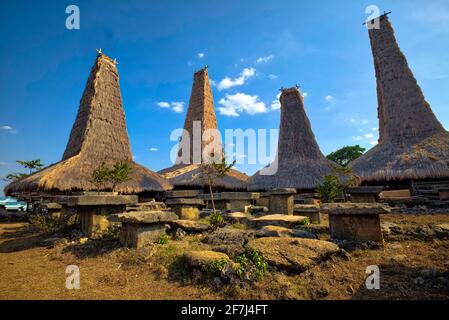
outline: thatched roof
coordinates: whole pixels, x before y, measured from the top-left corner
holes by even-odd
[[[203,189],[207,186],[201,169],[199,164],[186,165],[177,165],[159,172],[175,186],[181,188],[199,188]],[[229,190],[246,190],[246,182],[249,178],[247,175],[236,170],[231,169],[231,171],[224,177],[216,180],[213,187]]]
[[[377,86],[379,129],[379,144],[373,148],[360,158],[352,162],[349,166],[366,182],[382,182],[408,180],[435,179],[444,179],[449,178],[449,134],[435,116],[425,98],[407,62],[396,41],[394,31],[386,15],[380,17],[380,29],[370,29],[369,33],[374,61]]]
[[[124,110],[120,90],[118,73],[115,62],[103,54],[99,53],[86,84],[85,90],[81,99],[76,119],[72,129],[67,146],[61,161],[27,177],[6,186],[5,190],[7,194],[42,190],[66,191],[77,190],[94,190],[95,186],[90,182],[92,173],[103,161],[110,166],[119,161],[126,161],[131,164],[133,171],[131,179],[117,187],[118,191],[125,193],[135,193],[145,191],[162,191],[171,189],[169,182],[159,175],[133,162],[126,126]]]
[[[169,180],[175,187],[185,187],[202,188],[205,186],[204,177],[200,169],[200,164],[210,160],[209,156],[219,159],[222,155],[222,144],[219,136],[215,141],[213,136],[206,141],[194,142],[194,137],[202,137],[209,130],[218,130],[214,107],[213,97],[208,76],[208,69],[205,68],[194,73],[194,77],[189,105],[184,125],[185,134],[189,136],[184,136],[180,142],[180,146],[177,160],[175,165],[160,171],[159,173]],[[248,176],[235,170],[231,170],[231,172],[225,177],[216,181],[214,186],[225,189],[245,189],[244,183],[248,178]],[[203,155],[203,152],[207,146],[210,155]]]
[[[331,166],[333,163],[324,156],[321,152],[311,128],[310,122],[305,112],[303,98],[298,88],[294,87],[289,89],[283,89],[280,97],[281,107],[280,132],[278,144],[277,161],[278,168],[276,173],[265,175],[263,171],[259,171],[248,180],[248,190],[269,190],[277,188],[294,188],[298,190],[308,190],[315,189],[323,180],[323,176],[331,172]]]

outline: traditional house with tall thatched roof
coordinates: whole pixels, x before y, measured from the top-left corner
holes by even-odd
[[[179,145],[178,158],[175,165],[159,172],[173,184],[176,188],[204,188],[206,184],[203,173],[201,169],[201,164],[205,161],[210,161],[209,157],[219,159],[222,155],[222,144],[219,136],[212,134],[218,132],[212,92],[208,75],[207,67],[194,73],[193,84],[187,114],[184,125],[184,133]],[[248,176],[236,170],[232,170],[224,177],[216,180],[214,187],[229,190],[239,190],[246,189],[245,182],[248,178]]]
[[[350,165],[354,172],[361,177],[363,182],[367,184],[389,183],[414,180],[445,179],[449,178],[449,134],[437,119],[426,101],[422,92],[407,62],[396,41],[394,31],[386,14],[379,18],[379,29],[370,29],[369,33],[374,61],[377,84],[379,130],[379,143],[360,158],[354,161]]]
[[[333,163],[324,156],[321,152],[311,128],[310,122],[305,112],[303,97],[297,87],[292,88],[283,89],[280,98],[281,108],[280,131],[276,161],[268,167],[259,171],[248,180],[248,190],[255,191],[264,191],[279,188],[294,188],[305,191],[314,190],[323,181],[323,177],[331,172],[331,167]]]
[[[173,188],[168,181],[158,174],[149,170],[133,161],[125,120],[125,116],[119,84],[119,78],[115,60],[112,60],[104,54],[99,53],[91,70],[79,107],[76,119],[71,131],[70,137],[65,151],[61,161],[27,177],[11,183],[5,187],[5,194],[13,194],[27,192],[42,191],[65,192],[80,190],[84,191],[96,189],[91,181],[93,171],[103,162],[109,166],[119,161],[125,161],[131,164],[132,172],[130,180],[118,186],[117,191],[129,194],[147,191],[163,191]]]

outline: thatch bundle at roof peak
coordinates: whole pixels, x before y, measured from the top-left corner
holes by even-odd
[[[219,135],[210,136],[209,139],[204,138],[207,131],[218,133],[217,122],[214,107],[213,97],[208,74],[208,66],[195,72],[193,82],[189,105],[184,125],[185,133],[189,135],[180,140],[178,158],[175,165],[159,172],[175,186],[184,188],[188,187],[203,188],[206,183],[203,175],[201,171],[201,164],[212,160],[210,158],[221,159],[222,155],[222,144]],[[215,181],[215,187],[232,190],[236,189],[240,190],[246,188],[245,182],[248,178],[248,176],[235,170],[231,170],[226,177]],[[209,154],[205,155],[205,147]],[[201,128],[194,128],[199,124]],[[196,139],[202,139],[199,141],[193,141]]]
[[[323,180],[323,176],[331,172],[332,162],[324,157],[317,143],[311,128],[310,122],[305,112],[303,96],[301,94],[298,87],[283,89],[280,97],[281,107],[280,131],[277,154],[275,163],[270,166],[275,169],[277,162],[277,170],[273,175],[270,169],[265,174],[263,169],[249,179],[248,184],[248,190],[269,190],[279,188],[294,188],[300,190],[308,190],[315,189]]]
[[[449,134],[435,116],[425,98],[407,62],[396,41],[393,29],[386,14],[379,18],[380,29],[370,29],[369,33],[373,56],[376,76],[378,103],[379,133],[379,144],[364,155],[350,164],[356,174],[360,176],[364,182],[373,183],[407,180],[442,179],[449,178]]]
[[[160,175],[137,164],[133,161],[125,120],[125,116],[120,89],[118,72],[116,66],[116,62],[105,55],[99,52],[86,84],[80,103],[76,119],[71,131],[70,137],[65,151],[61,161],[29,176],[9,184],[5,189],[6,194],[34,191],[58,191],[91,190],[97,188],[91,183],[93,171],[103,162],[110,166],[117,162],[122,161],[130,163],[133,170],[130,180],[118,186],[117,191],[125,193],[136,193],[144,191],[162,191],[171,189],[170,183]]]

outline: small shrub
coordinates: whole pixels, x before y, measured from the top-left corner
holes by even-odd
[[[31,215],[28,219],[31,224],[38,229],[43,232],[55,232],[61,229],[63,225],[62,221],[58,218],[53,217],[49,215],[41,214],[37,214],[35,215]]]
[[[258,250],[254,249],[249,249],[242,255],[238,256],[234,259],[236,263],[234,267],[234,271],[242,282],[245,276],[245,275],[253,273],[257,281],[261,280],[266,273],[267,272],[268,264],[265,260],[262,255]]]
[[[333,174],[329,174],[324,177],[324,182],[318,186],[317,190],[320,196],[321,201],[324,203],[330,203],[335,202],[335,199],[342,194],[343,189],[337,176]]]
[[[267,271],[268,265],[268,264],[263,257],[261,253],[257,250],[253,248],[249,250],[248,249],[247,255],[249,255],[249,259],[252,261],[256,268],[256,276],[257,280],[261,280]]]
[[[223,216],[222,216],[221,212],[214,211],[208,218],[210,225],[215,229],[216,229],[222,226],[224,222]]]
[[[309,217],[304,217],[306,218],[302,221],[298,223],[300,224],[297,224],[302,227],[307,227],[311,225],[311,221]]]
[[[101,239],[106,240],[118,240],[120,236],[120,232],[121,228],[119,225],[110,225],[107,230],[102,234]]]
[[[211,273],[216,275],[220,275],[224,269],[228,262],[226,259],[222,258],[221,259],[214,261],[211,262],[207,265],[203,266],[203,270],[204,270]]]
[[[169,239],[168,235],[164,234],[160,236],[157,242],[157,244],[163,245],[168,244],[169,240]]]

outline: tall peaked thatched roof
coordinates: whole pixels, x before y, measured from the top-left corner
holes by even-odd
[[[25,178],[10,184],[5,188],[5,193],[11,193],[42,190],[66,191],[75,190],[92,190],[96,187],[90,182],[92,173],[103,161],[110,166],[119,161],[125,161],[132,164],[133,172],[130,180],[120,185],[118,189],[124,193],[135,193],[145,191],[163,191],[171,188],[169,182],[161,176],[135,163],[132,156],[125,120],[125,116],[119,84],[119,78],[116,63],[104,54],[99,53],[93,66],[82,97],[80,103],[76,119],[71,131],[70,137],[65,151],[61,161]]]
[[[425,99],[421,89],[408,65],[407,60],[397,44],[392,26],[386,14],[379,18],[380,29],[370,29],[369,33],[374,61],[377,87],[379,128],[379,144],[373,148],[360,158],[349,164],[364,182],[383,182],[392,181],[449,178],[449,134],[437,119]]]
[[[305,112],[303,98],[298,88],[294,87],[289,89],[283,89],[280,97],[281,107],[280,132],[278,144],[277,159],[277,171],[273,174],[267,171],[261,170],[249,179],[248,184],[248,190],[268,190],[278,188],[295,188],[299,190],[308,190],[315,189],[322,181],[324,175],[331,172],[331,166],[332,162],[324,157],[316,141],[311,128],[310,122]]]
[[[205,141],[199,140],[195,141],[195,137],[202,138],[206,132],[218,131],[212,92],[208,75],[208,69],[207,67],[194,73],[194,77],[189,105],[184,125],[184,129],[188,137],[183,137],[180,143],[180,148],[176,165],[158,172],[165,177],[176,187],[197,187],[202,188],[205,184],[204,177],[200,169],[201,162],[209,161],[209,156],[218,158],[222,156],[222,146],[219,136],[215,136],[216,141],[212,135]],[[231,172],[225,177],[216,181],[214,186],[226,189],[245,189],[246,187],[244,183],[249,177],[235,170],[231,170]],[[203,155],[203,151],[207,151],[208,155]],[[183,155],[183,150],[189,153]]]

